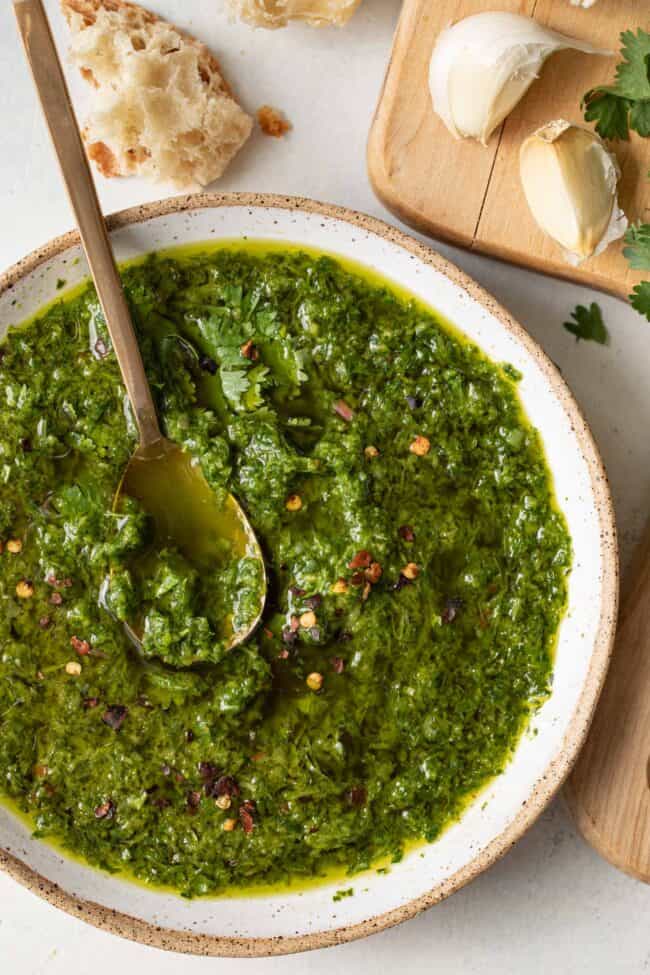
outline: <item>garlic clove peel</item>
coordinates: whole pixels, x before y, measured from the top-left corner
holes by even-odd
[[[507,12],[484,12],[464,18],[442,32],[438,37],[430,62],[429,83],[434,110],[455,138],[473,138],[486,145],[491,135],[512,110],[537,77],[546,59],[556,51],[572,48],[587,53],[610,55],[589,44],[548,29],[529,17]]]
[[[542,230],[562,247],[565,260],[575,265],[604,251],[610,243],[624,235],[628,222],[618,203],[617,190],[620,172],[617,160],[596,134],[587,129],[562,120],[556,120],[542,127],[525,140],[520,149],[520,173],[523,188],[531,213]]]

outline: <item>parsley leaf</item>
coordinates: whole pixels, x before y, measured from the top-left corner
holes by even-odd
[[[575,336],[577,340],[593,341],[604,346],[608,343],[609,335],[603,320],[601,310],[598,304],[594,302],[588,307],[579,304],[570,315],[575,321],[564,322],[563,327]]]
[[[596,130],[602,138],[628,140],[630,128],[644,136],[650,135],[650,34],[638,28],[636,35],[631,29],[620,34],[622,59],[617,66],[615,82],[610,86],[600,86],[587,92],[583,99],[585,119],[596,123]]]
[[[596,131],[603,139],[618,140],[627,140],[629,136],[628,117],[632,103],[627,99],[621,98],[610,91],[602,89],[591,89],[584,97],[582,104],[585,120],[596,123]]]
[[[634,287],[632,292],[629,297],[630,303],[635,310],[650,320],[650,281],[644,281]]]
[[[220,368],[220,378],[223,394],[226,399],[234,409],[238,410],[243,408],[242,397],[249,389],[249,380],[245,370]]]
[[[627,245],[623,250],[623,254],[629,264],[631,269],[638,270],[650,270],[650,224],[645,224],[630,225],[625,234],[624,240]]]

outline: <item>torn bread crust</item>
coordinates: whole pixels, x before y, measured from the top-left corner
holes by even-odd
[[[72,33],[71,60],[96,91],[95,108],[86,122],[83,133],[89,156],[103,175],[110,177],[138,174],[152,179],[170,181],[182,189],[202,187],[218,178],[251,133],[253,121],[236,102],[217,61],[205,45],[140,6],[121,0],[60,0]]]
[[[344,26],[360,4],[361,0],[226,0],[232,15],[254,26],[274,29],[286,26],[290,20],[302,21],[311,26],[319,27],[331,25]]]

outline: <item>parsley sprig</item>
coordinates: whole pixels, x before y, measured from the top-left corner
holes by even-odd
[[[589,306],[578,305],[571,314],[572,321],[564,322],[563,327],[576,337],[576,341],[582,340],[593,341],[602,345],[608,344],[609,334],[604,322],[600,306],[593,301]]]
[[[650,270],[650,224],[643,223],[630,226],[626,232],[624,239],[626,245],[622,251],[632,270]],[[643,281],[634,287],[629,299],[632,306],[641,314],[650,320],[650,281]]]
[[[631,30],[620,33],[622,59],[617,66],[614,85],[596,87],[585,94],[583,101],[585,121],[594,122],[596,130],[602,138],[628,140],[630,128],[643,137],[650,136],[650,33],[638,28],[636,34]]]

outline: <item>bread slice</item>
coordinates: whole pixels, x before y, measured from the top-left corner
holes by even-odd
[[[83,129],[88,153],[104,176],[113,177],[137,174],[158,181],[170,181],[180,189],[201,188],[219,177],[251,133],[253,121],[236,102],[217,62],[206,46],[141,7],[125,0],[61,0],[61,5],[72,33],[70,53],[72,61],[96,90],[95,106]]]
[[[285,27],[290,20],[299,20],[314,26],[336,25],[343,26],[350,18],[362,0],[226,0],[233,15],[254,26],[273,28]]]

